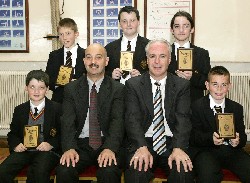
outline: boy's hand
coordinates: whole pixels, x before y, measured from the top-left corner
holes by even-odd
[[[133,68],[130,72],[131,77],[135,77],[140,75],[140,72],[138,70],[134,69]]]
[[[114,164],[117,165],[115,154],[114,152],[113,152],[109,149],[104,149],[100,154],[97,160],[98,160],[99,167],[104,167],[108,166],[106,165],[111,166],[113,160],[114,162]]]
[[[49,151],[54,147],[52,146],[47,142],[42,142],[36,149],[40,151]]]
[[[239,133],[236,132],[236,138],[234,139],[230,139],[229,142],[233,147],[239,146],[238,145],[240,141],[239,134]]]
[[[213,134],[213,141],[215,145],[222,145],[224,141],[224,138],[219,138],[219,136],[215,131]]]
[[[115,79],[120,79],[120,76],[121,78],[123,71],[119,68],[117,68],[113,70],[112,74],[112,78]]]
[[[73,167],[75,167],[75,165],[79,160],[79,156],[77,152],[76,153],[75,149],[71,149],[65,152],[64,153],[61,158],[60,160],[60,164],[65,165],[66,162],[67,166],[68,167],[70,166],[70,162],[71,162]]]
[[[177,70],[176,72],[177,76],[178,76],[187,80],[190,80],[192,76],[192,71],[181,71]]]
[[[27,150],[27,148],[21,143],[15,147],[14,151],[17,152],[23,152]]]

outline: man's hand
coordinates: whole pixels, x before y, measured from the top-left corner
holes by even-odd
[[[178,74],[176,75],[187,80],[190,80],[192,76],[192,71],[180,71],[178,70],[174,73]]]
[[[54,147],[52,146],[47,142],[42,142],[36,149],[40,151],[49,151]]]
[[[99,155],[97,160],[98,160],[99,167],[106,167],[107,165],[111,166],[113,160],[114,162],[114,164],[117,165],[116,156],[115,158],[115,153],[109,149],[105,149],[99,154],[101,155]]]
[[[117,68],[113,70],[112,74],[112,78],[115,79],[120,79],[120,76],[121,78],[123,71],[119,68]]]
[[[138,70],[134,69],[133,68],[130,72],[131,77],[135,77],[140,75],[140,72]]]
[[[73,167],[75,167],[76,164],[79,160],[79,156],[77,152],[76,153],[75,149],[71,149],[65,152],[64,153],[61,158],[60,160],[60,164],[65,165],[66,162],[67,166],[68,167],[70,166],[70,162],[71,162]]]
[[[233,147],[239,146],[238,145],[240,141],[239,134],[239,133],[236,132],[236,138],[234,139],[230,139],[229,142]]]
[[[14,151],[17,152],[23,152],[27,150],[27,148],[21,143],[15,147]]]
[[[215,145],[222,145],[224,141],[224,138],[219,138],[219,136],[215,131],[213,134],[213,141]]]
[[[130,161],[130,166],[134,165],[134,169],[137,169],[137,165],[139,162],[138,169],[140,171],[142,170],[143,162],[144,164],[144,171],[147,171],[149,167],[152,168],[153,162],[153,157],[149,151],[148,150],[146,146],[145,146],[138,148],[134,155]]]
[[[184,151],[179,148],[174,148],[171,154],[168,159],[168,164],[171,170],[172,168],[172,162],[175,161],[177,166],[177,171],[180,172],[180,168],[181,164],[181,162],[184,168],[185,172],[192,171],[193,167],[192,162],[189,157]]]

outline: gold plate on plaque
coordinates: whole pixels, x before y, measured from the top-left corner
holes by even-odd
[[[235,128],[234,117],[233,113],[216,113],[215,117],[216,119],[217,127],[220,138],[230,139],[234,139],[236,136]]]
[[[25,147],[29,149],[36,148],[39,144],[40,127],[40,125],[28,125],[24,126],[24,143],[23,143]]]
[[[60,66],[59,72],[57,78],[56,84],[60,86],[63,86],[70,82],[73,76],[73,67],[66,66],[62,65],[63,66]]]
[[[178,70],[183,71],[189,71],[193,70],[193,48],[178,48],[177,51],[177,60]]]
[[[131,71],[133,68],[133,56],[134,52],[128,51],[121,51],[120,64],[120,69],[124,71]]]

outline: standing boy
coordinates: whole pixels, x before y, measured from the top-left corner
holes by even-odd
[[[62,103],[63,97],[64,85],[65,83],[58,82],[58,78],[62,79],[61,75],[65,75],[70,76],[66,81],[71,81],[71,79],[78,79],[82,74],[86,72],[84,65],[82,61],[84,56],[84,49],[79,46],[76,42],[76,40],[79,35],[78,29],[77,25],[73,19],[69,18],[65,18],[60,21],[58,27],[58,32],[60,41],[63,45],[63,47],[50,53],[49,58],[47,64],[46,71],[50,78],[50,83],[49,88],[53,91],[52,100],[57,102]],[[61,71],[66,70],[68,71],[66,73]],[[70,72],[67,68],[71,68]]]
[[[225,97],[231,87],[229,70],[222,66],[215,66],[210,71],[208,75],[208,79],[205,84],[209,94],[196,101],[191,105],[192,111],[192,115],[191,119],[192,123],[192,129],[190,141],[194,159],[193,161],[197,176],[197,183],[217,183],[221,182],[223,178],[222,169],[228,169],[236,174],[242,182],[246,183],[250,182],[250,156],[242,149],[245,145],[247,140],[243,118],[243,106]],[[217,127],[215,115],[219,107],[222,113],[233,113],[234,117],[236,137],[231,139],[220,138]]]
[[[29,72],[26,78],[26,90],[28,93],[30,100],[20,105],[15,108],[10,128],[10,132],[8,134],[8,141],[10,152],[10,154],[4,162],[0,166],[0,183],[12,183],[14,178],[22,168],[28,165],[27,182],[46,183],[50,183],[50,172],[59,162],[59,154],[61,149],[60,144],[60,125],[61,105],[46,98],[45,95],[47,93],[49,84],[49,76],[44,72],[40,70],[34,70]],[[24,145],[24,138],[28,138],[32,143],[34,136],[28,136],[29,132],[24,135],[24,129],[28,129],[26,125],[36,127],[33,125],[38,125],[41,129],[37,131],[38,137],[38,143],[37,147],[29,149]]]
[[[114,79],[118,80],[124,84],[129,78],[137,76],[143,73],[148,70],[146,59],[145,47],[149,41],[147,38],[142,37],[138,34],[138,30],[140,23],[140,16],[138,10],[131,6],[126,6],[121,8],[119,12],[118,18],[121,28],[123,32],[123,36],[121,38],[110,43],[105,46],[109,59],[109,63],[106,69],[106,73]],[[131,71],[127,72],[120,69],[120,63],[121,51],[130,51],[134,52],[133,55],[133,68]]]
[[[208,51],[202,48],[196,46],[190,43],[189,40],[192,33],[194,33],[194,22],[191,16],[188,12],[182,11],[178,11],[173,17],[171,21],[171,31],[175,39],[175,41],[172,46],[171,63],[170,63],[168,71],[190,81],[190,88],[191,102],[192,102],[201,97],[204,96],[204,90],[206,89],[204,84],[207,78],[207,75],[211,67],[210,64],[210,59]],[[177,49],[181,47],[184,48],[193,48],[193,67],[192,71],[181,71],[177,69]]]

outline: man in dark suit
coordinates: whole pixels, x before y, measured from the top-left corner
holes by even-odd
[[[192,111],[192,115],[191,119],[192,125],[192,130],[190,140],[190,153],[191,151],[195,171],[197,174],[197,183],[218,183],[222,181],[223,177],[221,170],[222,168],[231,170],[233,172],[239,177],[242,182],[250,182],[250,157],[242,148],[246,145],[247,137],[245,133],[245,129],[243,117],[243,106],[225,97],[231,87],[230,78],[230,74],[228,70],[222,66],[215,66],[210,71],[208,75],[208,79],[206,82],[206,86],[210,93],[195,102],[191,105]],[[215,115],[217,112],[224,113],[233,113],[234,117],[235,128],[236,136],[229,139],[223,138],[219,136]],[[221,111],[215,111],[220,108]]]
[[[84,49],[82,48],[77,44],[76,45],[76,40],[79,35],[77,25],[73,19],[67,18],[63,18],[65,19],[60,20],[58,27],[59,40],[63,45],[63,47],[50,53],[46,68],[46,72],[47,72],[50,78],[50,82],[49,89],[53,91],[52,100],[57,102],[62,103],[63,97],[64,85],[60,85],[56,83],[59,73],[60,67],[63,66],[69,66],[74,68],[73,71],[73,75],[71,79],[77,79],[83,75],[81,74],[86,73],[86,71],[83,62],[84,53]],[[70,53],[69,57],[67,57],[67,53]],[[71,61],[70,63],[67,61]]]
[[[171,63],[170,63],[168,71],[190,81],[190,86],[191,102],[204,96],[204,91],[206,88],[204,84],[207,78],[208,73],[211,68],[210,63],[210,59],[208,51],[202,48],[196,46],[190,43],[189,40],[192,33],[194,33],[194,22],[191,16],[188,12],[182,11],[178,11],[173,17],[171,21],[171,31],[175,39],[175,41],[172,46]],[[184,48],[193,48],[193,67],[192,71],[182,71],[178,70],[177,63],[177,51],[179,47]]]
[[[118,156],[119,150],[123,137],[124,129],[123,125],[124,121],[124,86],[108,76],[104,76],[105,71],[105,67],[108,63],[106,49],[99,44],[92,44],[86,48],[84,62],[87,71],[87,75],[84,75],[77,80],[70,83],[65,86],[65,91],[63,105],[62,128],[62,148],[64,153],[60,160],[60,164],[56,171],[57,175],[57,182],[64,183],[78,182],[78,174],[82,172],[87,167],[91,165],[98,165],[97,176],[98,182],[115,183],[120,182],[121,172],[119,168],[119,161]],[[94,118],[92,114],[96,109],[92,106],[94,97],[91,96],[95,90],[97,93],[97,105],[97,113]],[[92,140],[94,135],[98,135],[95,142],[93,147]],[[96,122],[94,127],[92,124]],[[92,134],[93,129],[95,133]]]
[[[147,60],[149,71],[137,77],[132,78],[126,82],[126,102],[125,125],[129,143],[129,156],[128,154],[129,167],[125,174],[125,178],[126,182],[141,183],[146,183],[152,181],[154,174],[154,168],[159,167],[163,168],[168,176],[168,182],[173,183],[186,182],[193,182],[191,171],[192,169],[192,163],[187,153],[188,144],[191,127],[190,116],[190,86],[188,81],[166,72],[170,61],[170,44],[165,40],[151,40],[146,47]],[[157,94],[160,90],[162,96],[156,99]]]
[[[16,107],[15,107],[11,124],[10,125],[10,131],[8,134],[8,142],[10,154],[4,162],[0,166],[0,183],[13,183],[13,180],[20,170],[28,165],[27,182],[35,182],[50,183],[50,173],[59,162],[59,155],[61,152],[60,123],[61,109],[61,105],[46,98],[45,95],[48,91],[49,77],[46,73],[40,70],[34,70],[29,72],[26,78],[26,90],[28,93],[30,100]],[[27,125],[32,126],[36,125],[40,126],[40,130],[38,132],[37,147],[35,144],[36,141],[35,136],[31,136],[29,132],[25,130]],[[34,147],[28,148],[26,143],[24,143],[24,130],[26,133],[25,138],[28,140],[33,139],[30,144]]]
[[[147,38],[141,37],[138,33],[138,28],[140,24],[140,18],[139,11],[133,7],[129,6],[124,6],[126,7],[121,8],[119,12],[118,18],[121,28],[123,32],[123,36],[121,38],[110,43],[105,46],[109,59],[109,63],[106,69],[106,74],[112,77],[113,79],[120,80],[120,82],[124,84],[129,78],[137,76],[143,73],[148,70],[146,62],[146,58],[145,47],[149,41]],[[122,71],[120,68],[120,63],[121,51],[134,51],[133,58],[133,69],[128,72]]]

